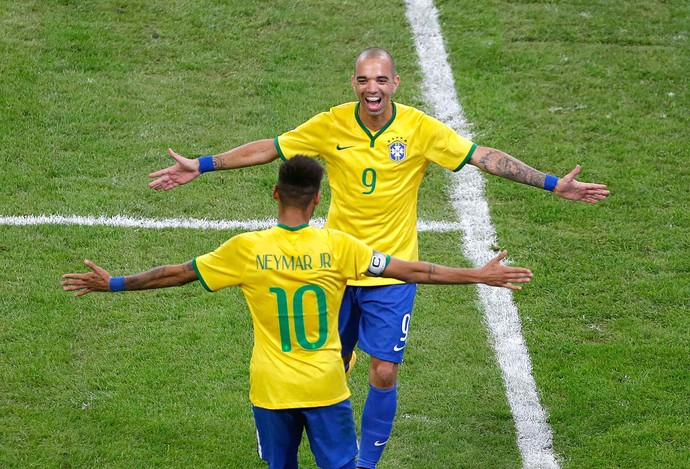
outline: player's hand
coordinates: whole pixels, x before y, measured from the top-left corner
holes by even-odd
[[[111,277],[109,273],[89,260],[85,260],[84,264],[91,269],[91,272],[83,273],[70,273],[62,275],[63,280],[61,283],[64,291],[76,291],[75,296],[81,296],[93,292],[102,291],[109,291],[109,282]]]
[[[584,183],[575,180],[581,169],[579,164],[569,174],[559,180],[554,190],[555,194],[563,198],[595,204],[600,200],[604,200],[610,193],[604,184]]]
[[[520,290],[522,286],[513,284],[526,283],[530,281],[533,275],[530,269],[517,267],[512,267],[506,266],[500,263],[507,255],[507,251],[504,250],[486,264],[481,270],[483,280],[482,283],[492,286],[502,287],[514,290]]]
[[[199,171],[199,162],[195,159],[188,159],[176,153],[171,149],[168,149],[168,152],[177,163],[172,166],[149,174],[149,178],[158,178],[148,184],[152,188],[156,190],[168,190],[192,181],[201,174]]]

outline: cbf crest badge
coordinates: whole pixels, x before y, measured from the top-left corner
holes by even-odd
[[[402,138],[395,138],[388,141],[389,156],[391,160],[397,163],[401,162],[406,156],[407,144],[407,140]]]

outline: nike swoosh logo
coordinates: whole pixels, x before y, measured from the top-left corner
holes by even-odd
[[[394,351],[400,351],[404,349],[405,347],[405,345],[400,346],[396,345],[394,347]]]
[[[351,148],[355,147],[353,146],[355,145],[347,146],[340,146],[339,143],[336,147],[337,150],[340,151]]]
[[[377,439],[374,443],[374,446],[380,447],[378,446],[384,446],[387,442],[388,440],[383,441],[385,442],[379,442]]]

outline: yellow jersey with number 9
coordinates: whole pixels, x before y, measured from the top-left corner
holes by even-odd
[[[324,159],[331,189],[331,199],[326,226],[351,234],[376,250],[406,260],[418,260],[417,221],[417,209],[418,191],[427,166],[432,162],[453,171],[458,171],[469,161],[476,145],[458,134],[443,123],[413,107],[393,103],[393,116],[385,126],[373,134],[358,118],[359,103],[353,102],[337,106],[312,118],[296,128],[281,135],[274,140],[281,159],[288,159],[298,154],[315,157],[319,156]],[[368,278],[358,281],[349,281],[349,285],[371,286],[402,283],[393,279]]]
[[[202,284],[209,292],[239,284],[247,302],[254,324],[254,344],[250,366],[250,400],[256,406],[269,409],[316,407],[335,404],[350,396],[344,372],[338,328],[339,309],[347,280],[363,277],[370,267],[374,250],[352,236],[335,230],[314,228],[306,225],[293,228],[279,225],[267,230],[245,233],[233,237],[214,251],[194,259],[193,265]]]

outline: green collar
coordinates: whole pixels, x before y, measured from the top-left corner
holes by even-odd
[[[359,112],[360,102],[357,102],[355,109],[355,117],[357,122],[364,132],[369,136],[370,140],[370,147],[374,147],[376,138],[380,135],[392,124],[396,117],[397,111],[396,104],[392,101],[393,110],[391,119],[379,130],[373,136],[369,129],[364,125],[359,116]]]
[[[294,227],[292,227],[279,223],[276,225],[281,228],[285,229],[289,231],[297,231],[304,228],[309,226],[309,224],[307,223]]]

